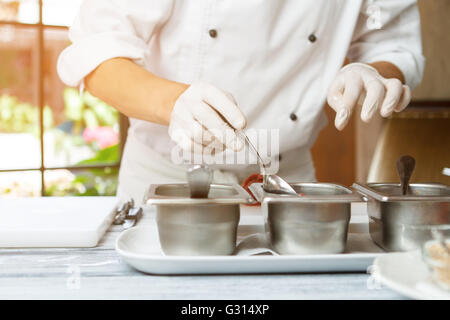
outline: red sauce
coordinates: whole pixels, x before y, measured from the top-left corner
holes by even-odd
[[[257,173],[254,173],[249,176],[243,181],[241,185],[252,197],[256,202],[257,200],[250,190],[249,187],[251,184],[256,183],[261,183],[263,182],[263,178],[261,174]],[[259,206],[262,204],[259,202],[257,202],[253,204],[248,204],[248,206]]]

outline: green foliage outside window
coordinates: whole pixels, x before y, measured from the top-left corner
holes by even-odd
[[[93,156],[74,165],[114,165],[120,160],[118,129],[119,112],[87,92],[81,94],[75,88],[65,88],[63,93],[65,122],[56,125],[54,112],[48,105],[43,108],[43,124],[46,132],[52,131],[55,137],[55,146],[61,152],[70,152],[75,146],[88,146],[92,151]],[[46,184],[45,195],[60,196],[66,195],[81,196],[115,195],[117,185],[118,168],[104,168],[74,171],[74,179],[66,183],[60,183]],[[39,139],[39,108],[31,104],[22,102],[16,97],[4,94],[0,96],[0,134],[19,133],[29,133]]]

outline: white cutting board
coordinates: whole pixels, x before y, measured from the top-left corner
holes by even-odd
[[[115,206],[119,200],[115,197],[43,197],[41,198],[22,198],[0,199],[0,248],[23,247],[95,247],[113,220]]]

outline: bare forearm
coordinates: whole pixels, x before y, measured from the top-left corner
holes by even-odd
[[[167,125],[170,119],[170,115],[177,98],[187,89],[188,85],[172,81],[158,77],[139,66],[130,60],[123,58],[115,58],[106,61],[90,74],[86,77],[85,82],[86,89],[91,93],[114,107],[127,116],[160,124]]]

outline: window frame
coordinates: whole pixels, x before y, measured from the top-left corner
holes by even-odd
[[[0,26],[7,26],[29,28],[36,30],[38,39],[37,58],[38,63],[37,70],[37,83],[32,84],[37,86],[37,89],[39,115],[39,119],[38,119],[40,131],[39,137],[40,143],[40,164],[39,168],[0,169],[0,173],[15,172],[33,172],[40,171],[41,175],[41,189],[40,196],[46,196],[45,177],[45,171],[66,169],[72,171],[80,171],[92,169],[119,168],[121,163],[121,157],[126,139],[129,124],[128,120],[129,119],[119,112],[119,140],[119,149],[120,151],[117,163],[111,164],[103,164],[84,166],[63,166],[59,167],[49,166],[45,166],[44,131],[43,121],[44,99],[44,75],[45,39],[44,35],[46,30],[53,29],[63,29],[68,30],[68,26],[54,25],[48,25],[43,23],[43,0],[38,0],[38,6],[39,10],[37,23],[25,23],[21,22],[0,20]]]

